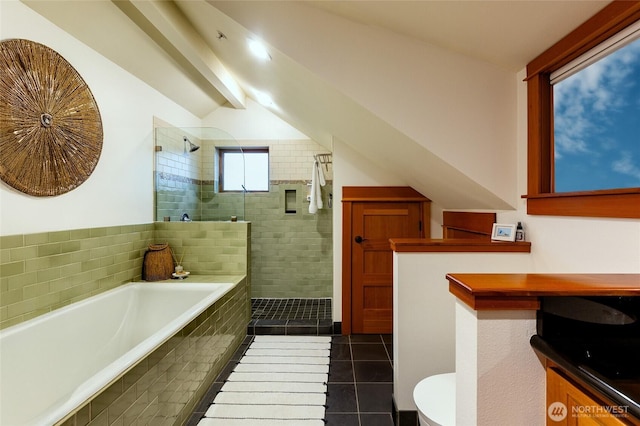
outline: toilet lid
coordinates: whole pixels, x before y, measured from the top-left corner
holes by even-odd
[[[447,373],[431,376],[426,378],[421,381],[415,386],[413,394],[414,400],[418,409],[427,420],[431,423],[443,426],[450,426],[455,425],[455,418],[456,384],[455,373]]]

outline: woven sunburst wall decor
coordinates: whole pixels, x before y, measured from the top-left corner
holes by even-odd
[[[23,39],[0,40],[0,179],[21,192],[36,196],[54,196],[69,192],[83,183],[95,169],[101,153],[103,140],[102,123],[98,107],[88,86],[79,74],[61,55],[44,45]]]

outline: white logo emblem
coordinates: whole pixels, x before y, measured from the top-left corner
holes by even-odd
[[[561,402],[555,402],[550,404],[547,411],[549,417],[552,421],[559,422],[563,420],[567,417],[568,411],[566,405]]]

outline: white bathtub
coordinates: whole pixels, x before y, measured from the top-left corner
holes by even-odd
[[[180,330],[230,290],[236,284],[180,283],[130,283],[9,328],[0,331],[0,426],[33,425],[53,425],[80,407]]]

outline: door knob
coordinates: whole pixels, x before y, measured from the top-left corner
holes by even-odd
[[[366,240],[360,236],[356,236],[354,239],[355,242],[359,244],[363,242],[364,241]]]

